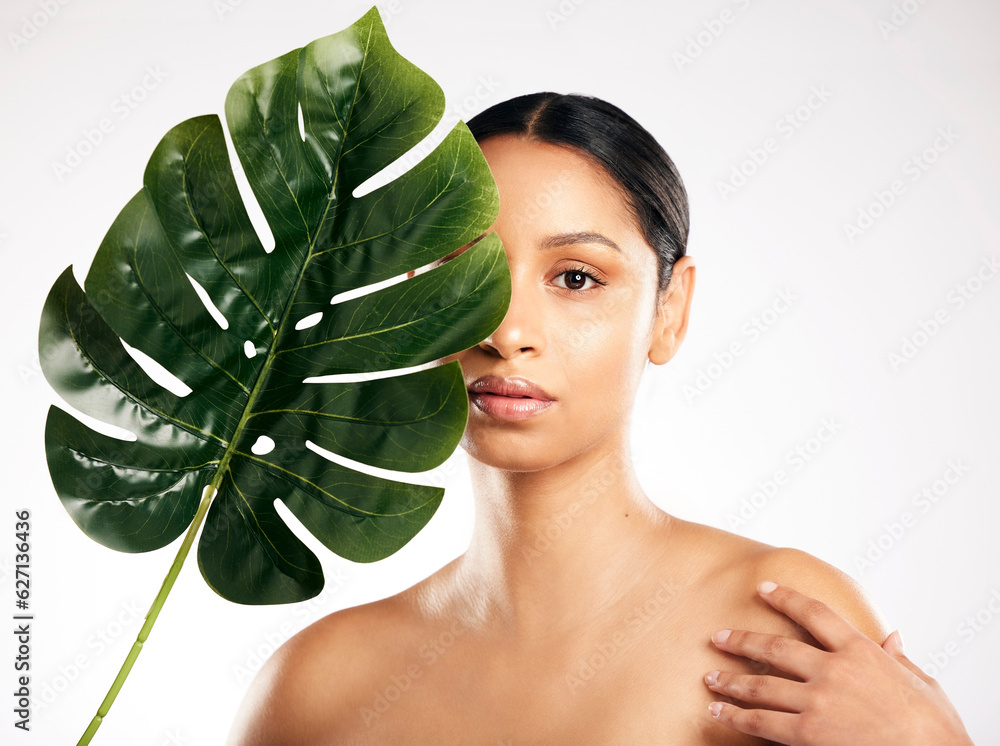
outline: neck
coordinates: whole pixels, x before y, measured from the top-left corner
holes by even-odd
[[[500,469],[469,459],[473,490],[477,498],[476,520],[470,549],[461,558],[456,572],[463,598],[473,601],[475,615],[500,621],[512,634],[535,639],[578,628],[602,608],[609,608],[622,599],[656,557],[655,549],[671,519],[645,496],[633,470],[627,438],[622,435],[608,447],[591,449],[550,468],[529,472]]]

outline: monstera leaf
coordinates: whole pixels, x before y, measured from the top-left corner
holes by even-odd
[[[396,370],[424,365],[477,344],[499,325],[510,301],[510,275],[501,243],[492,233],[453,260],[407,279],[406,275],[475,240],[493,224],[499,205],[495,184],[476,141],[461,121],[433,151],[405,174],[359,197],[357,187],[407,152],[432,130],[443,114],[444,96],[436,82],[393,50],[375,7],[350,27],[250,70],[233,83],[225,103],[226,120],[234,148],[274,238],[271,248],[256,234],[237,188],[220,119],[214,115],[191,118],[170,130],[151,154],[141,189],[123,208],[103,240],[81,290],[70,267],[58,278],[44,305],[40,331],[40,357],[47,380],[75,409],[135,434],[131,442],[98,433],[58,407],[50,408],[44,441],[53,485],[74,521],[95,541],[124,552],[154,551],[188,532],[129,658],[84,739],[93,735],[140,649],[203,519],[197,561],[208,584],[226,599],[246,604],[293,602],[315,596],[324,586],[320,561],[289,529],[273,506],[279,499],[322,543],[341,556],[361,563],[379,560],[398,550],[427,523],[442,499],[444,489],[374,476],[320,455],[325,450],[370,466],[410,473],[432,469],[450,456],[464,431],[469,403],[458,361],[391,375]],[[190,390],[181,396],[156,383],[129,348],[151,357]],[[386,375],[348,382],[313,378],[386,371]]]

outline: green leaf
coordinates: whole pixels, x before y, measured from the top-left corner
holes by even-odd
[[[225,103],[226,124],[244,171],[275,240],[268,252],[252,226],[235,182],[221,121],[214,115],[194,117],[172,128],[154,149],[140,189],[122,209],[102,242],[81,290],[70,267],[58,278],[44,305],[39,336],[43,372],[69,406],[136,435],[130,442],[96,432],[56,406],[50,409],[44,438],[54,488],[75,522],[94,540],[120,551],[142,552],[164,547],[190,528],[207,485],[215,489],[198,545],[198,563],[207,582],[220,596],[249,605],[310,599],[324,587],[320,561],[285,525],[274,505],[279,499],[322,543],[343,557],[360,562],[376,561],[397,551],[425,525],[440,504],[444,489],[378,477],[330,461],[305,443],[375,467],[410,473],[431,470],[449,457],[461,439],[469,409],[459,362],[392,376],[391,371],[430,363],[479,343],[501,323],[510,301],[510,277],[503,247],[492,233],[449,262],[404,280],[405,273],[429,264],[477,238],[493,224],[499,204],[495,183],[475,140],[461,121],[428,156],[396,180],[356,198],[355,189],[418,144],[441,119],[445,99],[436,82],[393,50],[375,7],[350,27],[248,71],[232,85]],[[191,390],[181,397],[152,380],[121,341],[151,357]],[[315,382],[315,377],[380,371],[388,375],[360,382]],[[392,278],[402,281],[344,300],[334,296]],[[198,295],[201,287],[226,321],[223,329]],[[274,441],[268,453],[253,452],[261,435]],[[303,319],[319,314],[317,324],[297,329]]]

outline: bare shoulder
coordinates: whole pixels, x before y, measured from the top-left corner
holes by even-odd
[[[404,644],[407,634],[412,632],[411,611],[399,595],[335,612],[313,623],[286,641],[267,661],[255,677],[237,713],[226,746],[302,746],[335,742],[348,743],[340,737],[355,731],[364,697],[372,691],[379,676],[392,665],[397,643]]]
[[[764,580],[769,580],[788,586],[805,595],[824,603],[868,637],[880,645],[884,642],[890,630],[884,617],[861,585],[843,571],[801,550],[790,548],[770,548],[757,556],[754,562],[755,584]]]
[[[794,630],[797,626],[758,597],[756,587],[761,581],[768,580],[784,585],[825,604],[864,634],[879,644],[883,643],[890,630],[883,616],[859,583],[838,568],[804,551],[786,547],[776,547],[712,527],[689,523],[686,529],[699,556],[714,587],[726,590],[731,610],[738,613],[742,621],[765,626],[758,631],[782,633]]]

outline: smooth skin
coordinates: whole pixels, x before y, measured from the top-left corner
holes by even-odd
[[[761,704],[734,676],[767,675],[772,682],[792,682],[791,674],[815,662],[802,651],[816,649],[831,619],[838,619],[859,638],[880,651],[889,629],[853,579],[800,550],[773,547],[668,515],[649,500],[635,476],[629,450],[629,421],[644,366],[665,364],[674,356],[686,333],[697,272],[690,256],[677,261],[667,293],[656,293],[656,260],[616,183],[602,168],[575,150],[505,134],[480,143],[498,185],[501,211],[493,226],[505,246],[512,277],[512,303],[501,325],[481,344],[440,361],[460,360],[467,385],[485,374],[528,377],[557,401],[547,410],[523,422],[498,421],[472,404],[461,446],[467,452],[477,513],[469,550],[426,579],[393,597],[330,614],[295,635],[269,659],[252,684],[230,733],[230,746],[403,744],[759,744],[802,728],[736,712]],[[802,591],[830,608],[820,627],[761,596],[754,588],[768,579]],[[768,665],[775,644],[735,631],[724,645],[711,642],[712,632],[722,628],[748,630],[802,644]],[[851,718],[858,698],[834,686],[823,716]],[[806,700],[796,690],[772,690],[792,707]],[[703,678],[715,669],[722,672],[713,691]],[[715,700],[728,704],[716,719],[708,708]],[[862,743],[854,736],[837,743]]]

